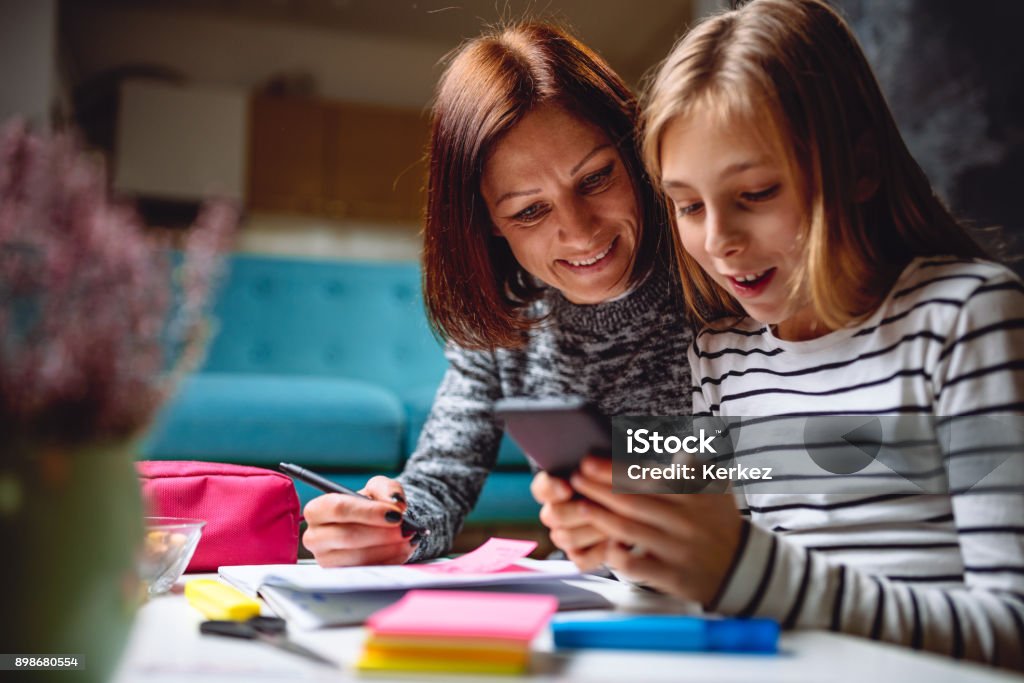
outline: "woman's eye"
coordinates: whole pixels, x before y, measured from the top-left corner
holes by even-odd
[[[527,207],[513,216],[514,219],[521,222],[531,222],[540,218],[544,212],[544,208],[542,204],[537,203]]]
[[[777,195],[780,189],[780,184],[776,184],[761,191],[744,193],[741,195],[744,200],[755,202],[765,201],[772,198]]]
[[[604,186],[610,178],[613,170],[613,164],[610,164],[602,169],[593,173],[589,174],[582,179],[579,186],[585,191],[592,191],[600,188]]]

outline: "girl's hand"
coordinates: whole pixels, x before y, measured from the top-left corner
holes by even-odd
[[[536,500],[543,505],[540,514],[540,521],[550,529],[550,539],[559,548],[583,571],[590,571],[602,565],[606,554],[607,536],[581,516],[582,500],[573,500],[574,493],[571,487],[563,480],[540,471],[534,478],[531,484],[531,492]]]
[[[380,475],[371,479],[360,492],[374,500],[366,500],[354,496],[336,493],[324,494],[310,501],[305,507],[303,513],[308,525],[302,539],[303,543],[313,554],[319,565],[329,567],[380,564],[402,564],[408,560],[419,540],[416,536],[402,536],[401,520],[407,506],[403,488],[398,481]]]
[[[571,486],[588,498],[579,502],[581,518],[608,536],[604,563],[634,580],[671,594],[708,605],[716,596],[739,547],[742,521],[731,493],[715,494],[612,494],[612,464],[605,460],[588,458],[583,461],[580,471],[571,477]]]

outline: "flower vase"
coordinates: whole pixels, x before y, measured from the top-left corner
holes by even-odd
[[[134,467],[135,441],[73,448],[34,444],[0,445],[0,552],[0,588],[5,614],[0,628],[3,653],[41,657],[77,657],[76,681],[107,681],[122,653],[141,594],[135,563],[143,538],[142,511],[138,479]],[[69,672],[57,669],[32,674],[32,680],[68,680]]]

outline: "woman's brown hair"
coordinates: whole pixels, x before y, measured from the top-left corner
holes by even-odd
[[[934,194],[925,174],[909,153],[874,76],[852,32],[836,11],[820,0],[754,0],[739,9],[710,17],[681,39],[662,64],[645,97],[644,158],[653,177],[661,178],[662,135],[672,120],[707,111],[722,120],[751,126],[769,139],[801,183],[805,204],[804,265],[792,284],[795,292],[806,291],[818,317],[835,330],[868,314],[880,304],[899,272],[916,256],[950,254],[972,258],[985,255]],[[687,303],[703,322],[744,313],[740,305],[728,292],[717,285],[683,249],[675,232],[678,259]],[[869,191],[860,189],[867,177]]]
[[[600,57],[563,30],[545,23],[523,23],[476,37],[457,50],[440,81],[432,108],[432,131],[429,152],[428,200],[424,232],[424,293],[428,317],[440,337],[467,348],[484,349],[522,346],[526,332],[540,321],[529,315],[528,308],[544,291],[516,261],[505,240],[493,234],[491,219],[480,192],[482,170],[493,145],[533,108],[552,103],[599,127],[616,146],[635,188],[641,222],[630,282],[640,282],[672,246],[664,236],[669,221],[664,200],[648,180],[636,144],[637,103],[629,88]]]

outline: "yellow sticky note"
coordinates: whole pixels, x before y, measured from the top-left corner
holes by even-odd
[[[364,655],[381,659],[430,660],[442,662],[459,662],[467,665],[478,662],[499,665],[508,665],[514,667],[525,668],[529,660],[529,650],[525,649],[515,652],[499,650],[489,650],[474,646],[461,647],[454,643],[447,647],[439,648],[429,645],[381,646],[368,642],[364,647]]]
[[[210,579],[195,579],[186,583],[184,592],[189,604],[204,614],[208,619],[217,620],[231,620],[242,621],[260,615],[261,607],[259,602],[236,589],[219,581]]]
[[[517,675],[525,672],[527,667],[525,662],[503,662],[477,661],[410,656],[397,656],[393,653],[383,653],[376,651],[364,651],[356,666],[361,671],[397,671],[443,673],[471,673],[509,675]]]

